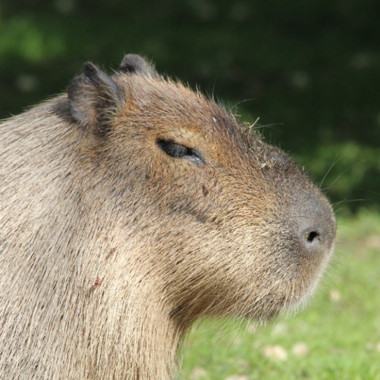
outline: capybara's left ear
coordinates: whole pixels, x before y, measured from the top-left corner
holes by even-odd
[[[104,135],[107,130],[107,121],[117,105],[123,100],[122,92],[113,79],[92,63],[86,63],[82,74],[74,78],[71,82],[68,89],[68,93],[71,115],[77,122],[87,129],[92,130],[95,134]]]

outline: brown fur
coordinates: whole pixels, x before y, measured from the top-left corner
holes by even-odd
[[[127,56],[119,72],[109,77],[94,66],[87,65],[84,73],[73,81],[67,94],[52,99],[0,124],[0,379],[168,379],[175,368],[177,348],[187,330],[199,316],[230,315],[264,320],[304,302],[313,291],[331,253],[335,232],[335,223],[331,208],[322,194],[283,152],[266,144],[254,133],[244,129],[222,108],[180,84],[158,76],[153,68],[135,56]],[[326,245],[314,255],[301,249],[296,234],[299,224],[316,209],[327,230]],[[204,163],[169,156],[156,144],[159,139],[178,143],[201,152]]]

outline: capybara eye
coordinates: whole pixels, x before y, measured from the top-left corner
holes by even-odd
[[[198,165],[205,163],[203,158],[199,151],[195,149],[186,147],[186,146],[177,143],[172,140],[157,139],[158,146],[168,155],[175,158],[185,158],[194,163]]]

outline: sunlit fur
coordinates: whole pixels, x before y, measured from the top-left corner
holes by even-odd
[[[100,81],[95,87],[90,83],[74,82],[71,100],[64,94],[0,123],[0,379],[169,379],[175,371],[177,349],[186,332],[199,316],[241,316],[263,321],[306,301],[313,291],[331,253],[335,232],[334,217],[328,202],[302,171],[281,151],[262,142],[259,137],[239,126],[235,118],[213,102],[180,84],[158,76],[119,72],[111,77],[121,93],[115,94]],[[295,233],[298,221],[306,217],[308,197],[318,198],[331,229],[327,251],[313,256],[301,252]],[[157,146],[157,138],[171,140],[202,152],[205,165],[196,165],[188,160],[170,157]]]

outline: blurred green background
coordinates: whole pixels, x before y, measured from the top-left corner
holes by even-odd
[[[226,1],[206,0],[125,1],[119,0],[0,0],[0,119],[20,112],[26,107],[64,90],[72,77],[80,71],[84,61],[91,60],[107,68],[117,68],[124,53],[135,52],[143,55],[155,62],[159,72],[177,77],[193,86],[197,83],[206,94],[213,94],[246,121],[254,121],[260,116],[259,123],[267,140],[282,147],[304,165],[318,183],[322,182],[330,198],[338,204],[337,211],[345,215],[362,207],[379,208],[380,190],[380,43],[379,1],[375,0],[360,1],[356,0],[265,1],[251,0]]]
[[[307,1],[259,0],[218,1],[210,0],[123,1],[119,0],[0,0],[0,118],[8,117],[65,89],[72,78],[81,71],[83,62],[91,60],[106,68],[116,69],[124,54],[132,52],[142,54],[155,62],[159,72],[176,77],[223,101],[227,107],[250,123],[257,120],[266,139],[287,151],[304,166],[332,200],[339,218],[337,250],[321,290],[309,309],[298,317],[261,330],[252,322],[242,331],[234,329],[242,322],[237,322],[223,331],[214,320],[201,324],[185,343],[183,370],[177,379],[225,379],[229,380],[266,379],[380,379],[380,307],[379,284],[380,272],[380,55],[379,0],[311,0]]]

